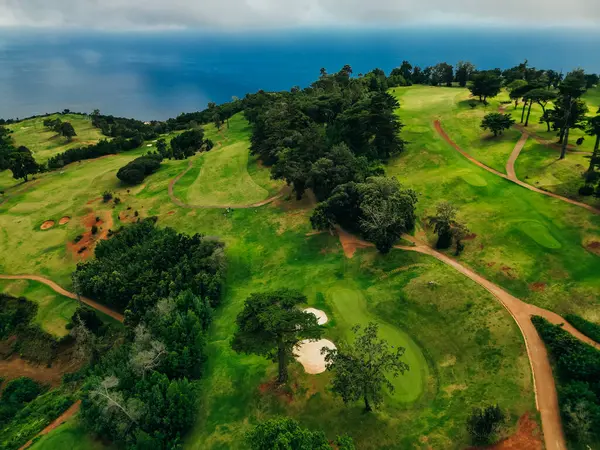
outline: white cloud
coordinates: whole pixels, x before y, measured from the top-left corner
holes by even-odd
[[[486,24],[524,26],[598,26],[600,22],[600,0],[594,0],[347,0],[111,0],[0,0],[0,27],[22,27],[26,26],[98,28],[103,29],[177,28],[250,29],[333,26],[396,26],[432,24],[465,25],[476,26]]]

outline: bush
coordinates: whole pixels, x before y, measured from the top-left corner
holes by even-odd
[[[117,177],[122,181],[129,184],[138,184],[142,182],[146,176],[151,174],[158,170],[159,167],[162,160],[162,156],[158,154],[149,154],[135,159],[117,171]]]
[[[113,197],[112,193],[108,191],[105,191],[102,196],[103,200],[104,203],[108,203]],[[98,217],[97,220],[98,222]]]
[[[591,185],[587,184],[579,188],[579,194],[583,196],[589,196],[594,194],[594,187]]]
[[[98,226],[96,225],[92,225],[91,229],[91,233],[95,235],[98,231]]]
[[[474,408],[467,422],[467,429],[472,439],[473,443],[479,445],[492,443],[497,437],[498,432],[500,431],[505,422],[505,415],[498,405],[491,405],[484,408]]]
[[[35,318],[37,311],[37,304],[28,300],[23,297],[16,298],[0,292],[0,340],[5,339],[16,332],[18,326],[25,327]]]
[[[78,243],[83,237],[83,235],[78,235],[74,238],[73,242],[75,243]]]

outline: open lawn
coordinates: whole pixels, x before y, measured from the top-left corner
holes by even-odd
[[[92,439],[83,429],[79,424],[76,417],[64,424],[38,439],[30,448],[32,450],[110,450],[114,447],[105,445],[99,441]]]
[[[177,197],[189,204],[204,206],[231,206],[257,203],[276,193],[283,184],[270,179],[269,171],[261,167],[255,156],[248,155],[250,130],[248,123],[240,112],[229,120],[229,129],[225,123],[218,132],[213,124],[205,127],[206,137],[212,140],[216,144],[213,150],[195,156],[191,167],[175,186],[174,192]]]
[[[46,117],[40,117],[26,120],[7,126],[12,132],[12,137],[15,146],[25,146],[31,150],[36,160],[40,163],[46,162],[48,159],[56,154],[72,148],[85,146],[93,144],[102,139],[107,139],[98,128],[93,127],[90,119],[86,116],[74,114],[56,114]],[[70,142],[61,136],[43,126],[43,121],[49,118],[51,119],[58,118],[64,122],[70,122],[73,126],[77,134]]]
[[[465,89],[424,87],[392,89],[401,104],[399,115],[406,126],[403,130],[404,137],[409,143],[406,152],[390,164],[388,173],[397,176],[402,183],[420,192],[418,211],[421,218],[433,213],[436,203],[447,199],[460,207],[460,217],[475,235],[473,240],[466,241],[466,250],[460,258],[480,274],[507,289],[523,300],[562,314],[573,311],[587,318],[597,317],[600,313],[597,297],[600,286],[597,270],[600,259],[588,246],[594,241],[600,241],[600,217],[578,207],[532,192],[488,172],[471,163],[437,135],[431,122],[439,117],[444,128],[456,143],[475,156],[471,146],[476,133],[483,134],[476,123],[462,120],[460,115],[468,106],[463,103],[468,94]],[[435,243],[434,237],[429,230],[427,236],[430,242]],[[426,223],[422,220],[420,226],[426,229]]]

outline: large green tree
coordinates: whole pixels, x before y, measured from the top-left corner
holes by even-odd
[[[515,122],[515,121],[510,114],[496,113],[488,113],[483,119],[481,124],[481,128],[488,129],[496,136],[500,135],[505,130],[510,128]]]
[[[239,314],[236,320],[238,328],[231,342],[232,348],[237,352],[250,353],[265,356],[278,363],[278,382],[285,383],[288,377],[287,367],[294,354],[294,350],[302,339],[319,339],[323,332],[314,315],[300,310],[299,305],[307,303],[306,297],[301,292],[285,289],[253,294],[245,301],[244,308]]]
[[[23,179],[26,183],[28,180],[28,176],[38,173],[41,169],[40,165],[34,159],[31,152],[28,148],[22,146],[9,155],[9,168],[12,172],[15,179]]]
[[[355,342],[347,345],[340,349],[323,348],[327,369],[333,372],[332,391],[343,398],[344,404],[362,399],[366,411],[371,411],[373,407],[382,403],[384,388],[393,394],[394,388],[388,377],[395,377],[408,371],[409,367],[402,359],[406,349],[399,346],[390,346],[386,341],[378,338],[378,325],[370,322],[362,331],[360,325],[354,326],[352,330],[355,336]]]
[[[77,135],[75,130],[71,123],[69,122],[62,122],[60,125],[60,134],[67,139],[68,143],[69,142]]]
[[[585,103],[579,100],[586,90],[586,81],[584,71],[579,69],[568,74],[558,88],[559,92],[559,97],[557,101],[557,107],[561,109],[562,117],[560,125],[561,133],[560,132],[562,146],[560,160],[565,158],[568,145],[569,133],[571,128],[583,126],[582,121],[587,111],[587,107],[585,107]]]
[[[459,61],[457,65],[456,74],[456,79],[460,87],[466,87],[467,83],[471,79],[472,75],[475,71],[475,66],[471,63],[467,61]]]
[[[502,82],[500,76],[494,71],[486,71],[475,74],[472,78],[472,83],[469,89],[473,96],[479,97],[480,102],[486,103],[488,98],[496,97],[500,91]]]
[[[600,113],[594,117],[588,119],[586,130],[586,133],[591,136],[595,136],[595,140],[594,149],[590,161],[590,165],[587,172],[592,172],[595,166],[600,165]]]

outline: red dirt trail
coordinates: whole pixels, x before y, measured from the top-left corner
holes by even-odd
[[[64,296],[77,300],[77,295],[66,290],[53,281],[37,275],[8,275],[0,274],[0,279],[11,280],[30,280],[40,282],[46,285],[58,293]],[[95,301],[80,295],[79,300],[91,307],[109,316],[120,322],[124,322],[124,316]]]
[[[595,214],[600,214],[600,209],[595,208],[587,204],[570,199],[535,187],[521,181],[516,178],[513,178],[494,169],[482,163],[474,158],[451,139],[442,127],[439,120],[434,120],[434,126],[438,134],[449,144],[466,158],[473,163],[485,170],[498,176],[514,183],[529,190],[566,202],[576,206],[582,207]],[[521,139],[517,144],[517,146],[521,143]]]
[[[406,235],[402,237],[416,246],[393,246],[397,249],[416,252],[429,255],[448,265],[477,283],[493,295],[509,312],[519,327],[524,338],[533,374],[536,404],[541,416],[546,450],[563,450],[567,449],[562,427],[555,383],[546,348],[531,321],[531,316],[538,315],[543,317],[554,324],[562,324],[564,329],[581,341],[590,345],[600,350],[600,345],[578,331],[557,314],[522,301],[457,261],[441,253],[418,241],[413,236]],[[346,255],[351,258],[357,248],[373,247],[374,245],[342,231],[339,236]]]
[[[47,434],[61,425],[73,416],[80,410],[81,400],[78,400],[62,414],[50,424],[37,434],[36,437],[41,436]],[[18,449],[23,450],[29,447],[33,443],[33,439],[32,439]]]

